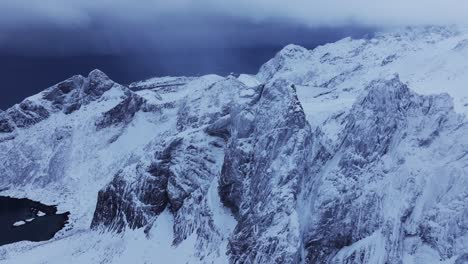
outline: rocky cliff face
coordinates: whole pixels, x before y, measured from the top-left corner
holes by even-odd
[[[263,66],[257,75],[154,78],[125,87],[113,82],[102,72],[94,71],[87,77],[75,76],[0,113],[0,174],[0,189],[8,188],[4,193],[15,196],[27,195],[35,200],[58,204],[59,210],[70,211],[70,225],[51,242],[38,245],[24,242],[5,247],[0,253],[0,262],[11,263],[29,260],[62,262],[73,256],[72,261],[118,263],[138,262],[206,263],[465,263],[468,250],[468,178],[466,105],[468,76],[466,61],[458,58],[468,56],[465,43],[468,36],[465,29],[429,27],[408,29],[360,40],[345,39],[310,51],[290,44]],[[62,257],[50,260],[44,252],[60,252]]]
[[[346,263],[373,263],[383,261],[390,263],[398,263],[403,261],[408,247],[415,251],[425,243],[426,229],[422,226],[436,224],[427,217],[421,217],[417,204],[431,207],[424,193],[433,191],[432,180],[442,183],[443,179],[435,180],[434,171],[448,171],[447,164],[434,161],[429,165],[423,160],[432,159],[441,160],[443,154],[434,150],[448,147],[443,135],[447,133],[465,133],[462,118],[454,112],[451,100],[447,95],[429,96],[421,96],[413,93],[396,77],[389,80],[372,81],[367,88],[367,94],[356,102],[351,109],[338,139],[338,148],[314,165],[316,172],[316,178],[303,184],[309,188],[303,189],[302,205],[310,214],[305,226],[307,258],[311,263],[341,262]],[[466,225],[462,222],[455,220],[457,226],[465,229],[447,240],[438,236],[438,244],[451,243],[453,238],[466,235]],[[439,190],[438,197],[448,195],[449,190]],[[452,233],[447,228],[441,233]],[[444,255],[447,249],[437,252]],[[445,255],[449,259],[455,255]],[[445,224],[438,223],[439,228]]]

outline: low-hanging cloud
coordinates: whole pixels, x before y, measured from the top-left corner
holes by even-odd
[[[248,14],[252,19],[259,15],[259,18],[270,17],[283,17],[293,19],[311,25],[330,25],[343,24],[353,22],[366,25],[379,26],[390,26],[436,24],[463,24],[468,23],[468,1],[464,0],[361,0],[329,0],[325,1],[317,0],[294,0],[290,1],[274,0],[258,0],[254,1],[242,0],[234,2],[229,2],[229,4],[217,2],[217,7],[226,11],[230,11],[235,14],[240,11],[244,14]]]
[[[141,0],[137,1],[129,0],[44,0],[40,1],[20,0],[0,1],[0,29],[11,30],[20,27],[25,27],[41,25],[50,25],[60,27],[87,27],[103,18],[107,19],[113,23],[143,24],[163,17],[167,19],[174,15],[181,16],[185,15],[201,18],[208,16],[220,16],[227,15],[257,21],[267,19],[287,19],[312,26],[329,25],[340,25],[352,22],[360,24],[376,26],[398,25],[441,24],[468,23],[468,0],[394,0],[390,1],[378,0],[287,0],[196,0]]]

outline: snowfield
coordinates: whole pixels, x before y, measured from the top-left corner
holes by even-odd
[[[21,242],[0,247],[0,263],[244,263],[429,264],[433,263],[456,264],[468,263],[468,89],[468,28],[451,26],[406,28],[380,33],[369,39],[345,39],[310,50],[294,45],[288,45],[262,67],[256,75],[153,78],[126,86],[115,83],[97,69],[86,76],[75,76],[43,91],[0,113],[0,185],[1,195],[29,198],[47,204],[57,204],[59,211],[70,211],[70,223],[51,240],[42,242]]]

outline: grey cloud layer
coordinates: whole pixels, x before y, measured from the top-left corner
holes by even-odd
[[[468,1],[464,0],[347,0],[294,0],[290,1],[276,0],[258,0],[254,1],[244,0],[239,0],[228,4],[217,1],[219,7],[234,12],[241,10],[248,13],[252,18],[256,15],[265,16],[279,16],[291,18],[312,25],[346,23],[353,21],[359,23],[379,26],[394,25],[421,24],[441,24],[468,23]]]
[[[0,4],[0,28],[11,29],[15,27],[42,24],[49,24],[60,26],[87,27],[102,16],[118,21],[128,23],[144,23],[148,20],[153,20],[160,16],[170,16],[174,14],[184,14],[201,17],[208,15],[229,15],[254,20],[277,18],[289,19],[309,25],[332,25],[349,23],[351,21],[363,24],[370,25],[433,24],[468,23],[468,0],[394,0],[390,1],[376,0],[325,0],[238,0],[234,1],[222,0],[119,0],[44,0],[40,1],[22,0],[2,0]]]

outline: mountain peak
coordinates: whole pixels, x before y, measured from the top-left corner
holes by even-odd
[[[277,55],[278,56],[293,59],[302,59],[306,57],[310,51],[305,48],[301,46],[293,44],[289,44],[283,48]]]
[[[109,77],[102,71],[98,69],[95,69],[89,72],[91,73],[88,74],[88,78],[93,79],[98,78],[105,79],[109,79]]]

